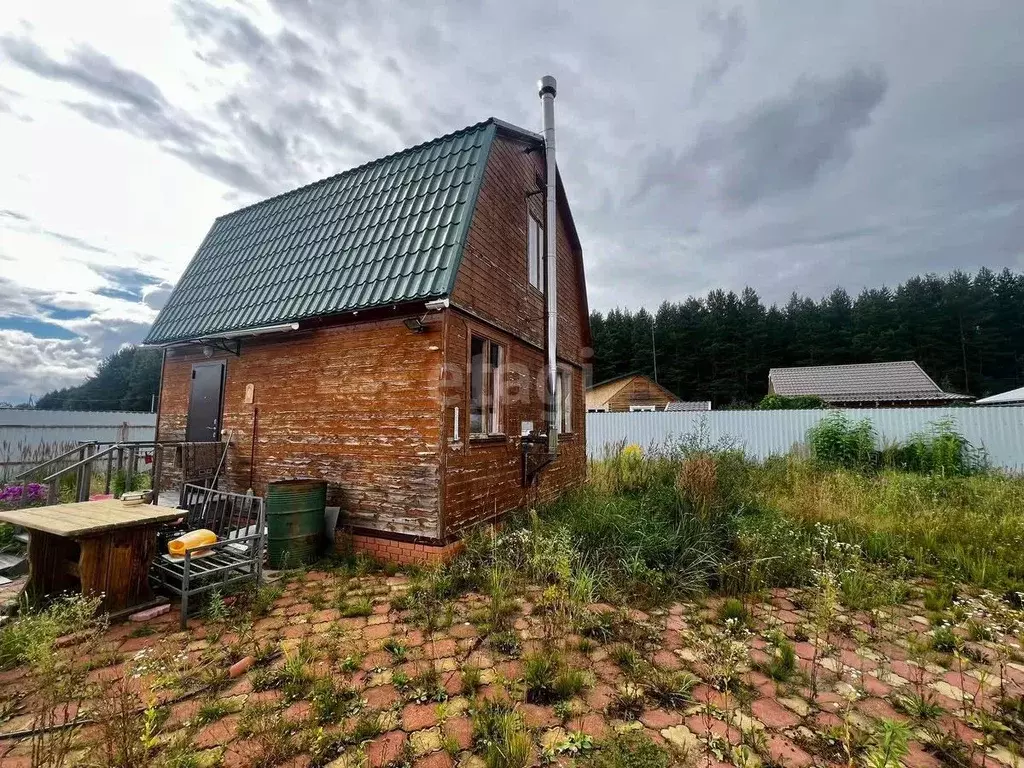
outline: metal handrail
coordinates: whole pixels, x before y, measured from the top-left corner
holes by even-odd
[[[63,467],[45,477],[41,483],[49,486],[48,499],[50,504],[56,504],[58,492],[57,480],[72,472],[78,472],[77,493],[79,501],[87,500],[93,464],[101,459],[106,458],[106,475],[105,492],[109,494],[113,463],[113,454],[117,453],[117,470],[122,471],[122,452],[128,452],[128,464],[125,468],[130,477],[138,473],[135,461],[140,449],[154,448],[153,468],[151,472],[153,483],[152,503],[158,503],[161,458],[162,450],[189,443],[189,441],[167,441],[143,440],[141,441],[82,441],[73,449],[59,456],[42,463],[19,475],[18,478],[24,478],[62,459],[66,460],[72,453],[78,452],[80,458],[72,464]],[[22,504],[27,503],[27,493],[28,479],[23,479]],[[92,451],[103,446],[107,446],[96,452]]]
[[[52,458],[14,476],[11,480],[17,480],[28,476],[46,466],[64,459],[73,454],[78,452],[85,446],[93,444],[98,444],[94,441],[84,441],[75,446],[75,447],[56,457]]]
[[[90,463],[124,446],[118,444],[114,444],[109,447],[95,454],[90,455],[83,459],[75,463],[61,469],[43,479],[42,483],[48,483],[73,470]]]

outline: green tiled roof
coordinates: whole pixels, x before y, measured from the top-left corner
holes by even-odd
[[[492,119],[218,218],[182,276],[148,334],[145,343],[163,344],[343,312],[447,296],[452,289],[492,142],[499,122]]]

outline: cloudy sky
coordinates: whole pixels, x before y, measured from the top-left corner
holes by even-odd
[[[817,297],[837,286],[891,285],[919,272],[1024,266],[1024,45],[1024,4],[1016,0],[883,0],[692,3],[635,2],[365,2],[361,0],[123,1],[4,0],[0,5],[0,400],[18,400],[79,381],[121,344],[139,341],[216,215],[493,115],[536,130],[541,115],[534,82],[545,72],[558,76],[559,161],[584,244],[592,308],[652,306],[716,288],[756,287],[769,301],[783,301],[793,290]]]

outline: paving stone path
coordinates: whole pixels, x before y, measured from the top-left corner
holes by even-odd
[[[595,603],[582,611],[594,620],[559,626],[535,607],[543,598],[537,589],[519,600],[510,633],[489,637],[480,629],[489,598],[471,593],[453,601],[431,633],[417,622],[416,605],[397,610],[409,582],[405,576],[349,576],[312,571],[291,582],[261,616],[246,621],[243,609],[218,619],[194,620],[180,633],[176,609],[143,624],[116,624],[95,637],[70,636],[57,642],[65,662],[78,664],[84,677],[70,705],[56,706],[25,666],[0,672],[0,766],[32,766],[32,728],[75,721],[74,727],[45,731],[51,743],[60,732],[70,734],[68,765],[104,764],[101,756],[117,738],[117,716],[129,711],[133,722],[153,721],[150,755],[186,748],[197,766],[410,766],[417,768],[485,765],[472,718],[486,701],[506,702],[518,711],[533,742],[532,764],[585,765],[596,744],[617,732],[638,731],[669,750],[678,765],[847,765],[847,748],[861,749],[883,719],[913,724],[906,766],[913,768],[961,764],[1014,767],[1013,734],[994,726],[1001,704],[1024,696],[1024,662],[1019,637],[974,640],[961,628],[958,654],[924,650],[934,632],[919,603],[870,613],[841,612],[826,624],[808,608],[812,599],[800,590],[776,590],[766,599],[747,602],[747,619],[727,625],[721,618],[723,598],[677,604],[648,613]],[[586,671],[586,688],[560,704],[526,701],[523,656],[557,647],[568,668]],[[658,697],[651,682],[659,671],[695,675],[689,697]],[[785,673],[784,646],[795,651],[792,674]],[[906,702],[927,702],[926,717]],[[632,642],[634,657],[622,650]]]

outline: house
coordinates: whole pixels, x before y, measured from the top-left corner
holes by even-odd
[[[1023,387],[986,397],[975,401],[974,405],[992,406],[1024,405],[1024,387]]]
[[[712,410],[712,405],[711,401],[677,401],[667,403],[664,409],[667,412],[693,412],[708,411]]]
[[[769,373],[769,393],[785,397],[806,396],[818,396],[832,407],[912,407],[946,405],[958,401],[970,400],[968,396],[944,392],[914,360],[863,364],[813,366],[789,368],[772,368]]]
[[[586,394],[586,407],[588,412],[663,411],[669,403],[679,402],[679,398],[647,376],[637,373],[630,373],[601,382],[588,388]]]
[[[584,482],[586,467],[583,383],[591,342],[581,247],[565,195],[542,136],[493,118],[216,219],[155,322],[145,342],[165,347],[158,413],[158,440],[228,441],[224,479],[231,490],[264,492],[270,480],[297,477],[326,479],[329,505],[340,505],[354,548],[405,562],[442,558],[470,526],[555,496]],[[546,293],[547,254],[558,279]]]

